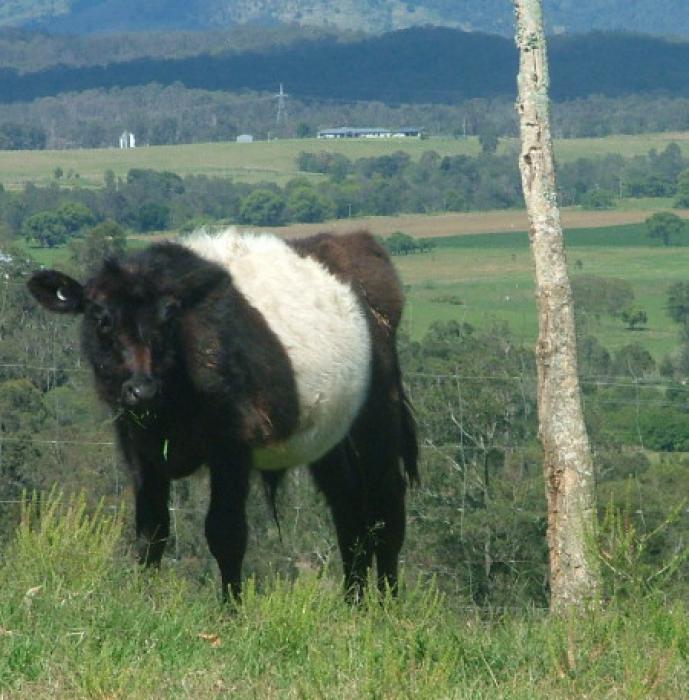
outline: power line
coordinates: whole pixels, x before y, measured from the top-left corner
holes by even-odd
[[[277,101],[277,108],[276,123],[278,126],[283,125],[286,123],[287,116],[286,99],[290,96],[284,92],[282,81],[279,86],[279,92],[273,96]]]

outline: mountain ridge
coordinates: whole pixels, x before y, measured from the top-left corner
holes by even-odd
[[[271,92],[283,81],[292,95],[311,99],[378,100],[389,103],[451,103],[465,99],[514,95],[517,57],[514,42],[503,37],[447,28],[413,28],[340,44],[326,37],[257,51],[211,55],[207,53],[183,58],[140,58],[127,62],[77,67],[58,65],[36,72],[23,74],[14,69],[0,68],[0,102],[20,102],[57,94],[100,88],[109,89],[156,83],[162,85],[181,84],[189,88],[229,91],[253,90]],[[613,97],[635,94],[662,94],[689,97],[689,42],[673,42],[658,38],[633,35],[592,33],[588,35],[553,37],[550,43],[552,98],[564,100],[598,94]]]
[[[145,30],[196,30],[223,29],[248,23],[268,25],[290,23],[334,29],[379,33],[427,24],[509,35],[514,31],[511,4],[503,0],[341,0],[337,4],[324,0],[148,0],[144,3],[139,0],[5,0],[0,8],[0,26],[41,28],[53,32],[84,33],[105,33]],[[689,6],[685,0],[606,0],[543,0],[546,25],[551,33],[570,33],[597,30],[638,32],[689,37]]]

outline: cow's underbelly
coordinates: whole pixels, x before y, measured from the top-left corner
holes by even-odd
[[[337,445],[346,435],[352,422],[344,419],[327,426],[321,426],[299,432],[289,439],[274,445],[254,450],[253,455],[253,467],[262,470],[280,470],[313,463]]]
[[[197,253],[227,268],[235,284],[252,306],[259,310],[284,347],[292,365],[299,401],[299,425],[293,435],[285,441],[254,450],[254,466],[264,470],[282,469],[313,462],[325,454],[345,437],[368,395],[370,379],[371,345],[368,325],[358,299],[350,287],[339,280],[317,261],[300,256],[282,240],[270,235],[246,236],[229,231],[217,236],[194,236],[185,243]]]

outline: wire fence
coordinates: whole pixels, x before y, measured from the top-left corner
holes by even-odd
[[[485,502],[478,506],[469,499],[469,491],[480,491],[487,487],[478,468],[480,462],[494,449],[512,458],[532,459],[538,450],[534,408],[536,379],[535,372],[485,374],[457,372],[411,372],[404,375],[417,410],[422,453],[427,461],[434,454],[455,479],[455,490],[448,495],[446,481],[438,489],[432,482],[424,484],[420,494],[411,495],[409,528],[432,527],[445,536],[462,529],[464,516],[486,508]],[[9,449],[43,448],[48,454],[25,453],[26,460],[41,460],[55,466],[55,478],[69,480],[69,468],[76,463],[82,470],[88,464],[99,477],[95,482],[111,508],[117,508],[128,479],[118,466],[119,456],[112,435],[112,419],[105,416],[99,421],[92,416],[88,430],[65,419],[64,410],[58,403],[47,408],[49,418],[44,426],[12,431],[13,415],[0,415],[0,475]],[[585,409],[590,404],[612,408],[665,409],[684,405],[680,400],[667,398],[668,392],[687,393],[686,407],[689,412],[689,383],[666,377],[639,377],[600,375],[580,377],[583,388],[607,390],[604,395],[589,396],[585,390],[582,397]],[[488,440],[480,441],[467,425],[467,402],[478,389],[487,385],[508,386],[521,395],[522,409],[530,415],[525,431],[518,436],[497,432]],[[42,357],[49,362],[0,362],[0,381],[42,375],[50,387],[73,383],[81,391],[90,392],[91,369],[74,361],[70,364],[60,355],[58,330],[53,329],[49,336],[54,349],[46,348]],[[440,577],[460,587],[466,585],[465,569],[487,569],[498,566],[512,568],[520,576],[526,566],[542,576],[543,556],[503,556],[497,549],[482,554],[454,558],[452,567],[434,564],[425,566],[424,574]],[[206,513],[205,499],[200,495],[205,485],[189,492],[174,486],[170,506],[172,532],[171,555],[175,560],[184,557],[185,548],[180,544],[193,526],[202,531],[201,521]],[[637,418],[633,414],[628,425],[605,426],[606,438],[617,439],[631,447],[630,436],[636,436],[635,447],[645,448]],[[306,499],[295,503],[288,501],[281,506],[281,518],[298,523],[312,504]],[[670,513],[655,505],[651,507],[632,507],[629,514],[641,521],[648,519],[658,523]],[[0,499],[2,507],[16,509],[14,521],[23,501],[19,496]],[[444,423],[444,432],[452,436],[440,445],[432,438],[438,422]],[[440,512],[415,513],[417,503],[443,506]],[[667,458],[678,458],[676,451],[657,449],[655,453]],[[330,532],[324,551],[335,551],[334,535]],[[684,522],[689,514],[689,507],[677,512],[676,517]],[[435,420],[429,420],[425,412],[432,403]],[[510,606],[496,606],[493,611],[510,611]],[[512,505],[512,514],[519,515],[520,504]],[[439,409],[443,404],[448,407],[445,416]],[[448,524],[449,517],[456,517],[457,522]],[[57,356],[64,362],[51,362]],[[467,478],[469,467],[475,471]]]

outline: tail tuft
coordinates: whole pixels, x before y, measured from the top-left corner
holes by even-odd
[[[276,498],[277,491],[282,480],[286,472],[284,471],[261,471],[261,476],[263,483],[265,496],[272,511],[272,514],[277,527],[280,542],[282,542],[282,537]]]
[[[410,484],[415,485],[420,485],[420,477],[418,469],[418,448],[417,429],[412,406],[402,387],[401,434],[401,456],[407,478]]]

